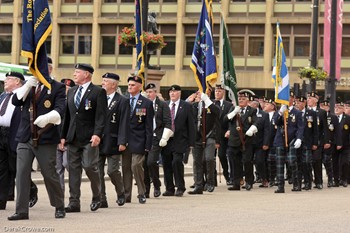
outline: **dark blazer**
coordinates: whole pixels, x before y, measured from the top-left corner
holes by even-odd
[[[128,132],[130,121],[130,105],[127,99],[116,92],[107,109],[106,121],[100,145],[100,153],[107,155],[111,155],[122,154],[119,150],[119,145],[127,145],[128,141]]]
[[[263,145],[269,145],[269,140],[270,136],[269,135],[270,131],[269,128],[270,124],[269,117],[268,113],[267,113],[260,109],[257,109],[257,125],[258,131],[255,136],[253,142],[254,145],[258,148],[262,148]]]
[[[169,105],[164,101],[162,101],[157,97],[156,96],[154,110],[155,120],[156,126],[154,132],[156,134],[157,142],[158,144],[162,136],[164,128],[166,128],[171,129],[172,125],[171,119],[171,115]]]
[[[220,105],[221,102],[219,101],[215,101],[215,105],[219,107],[220,109],[220,114],[219,121],[221,128],[220,135],[221,133],[221,139],[225,139],[225,133],[227,132],[228,128],[228,121],[224,121],[224,117],[229,113],[229,111],[233,105],[232,104],[231,102],[224,100],[221,106]]]
[[[189,147],[193,147],[195,143],[195,129],[193,109],[191,104],[184,101],[180,100],[177,112],[175,118],[175,129],[174,136],[169,139],[167,145],[164,149],[166,154],[173,152],[180,153],[185,153]],[[171,102],[167,101],[168,107]]]
[[[131,153],[139,154],[143,154],[151,149],[152,145],[153,131],[153,123],[154,109],[153,111],[152,101],[146,98],[139,94],[139,98],[136,102],[135,107],[133,111],[130,115],[130,125],[128,137],[128,148]]]
[[[92,135],[98,135],[101,139],[106,119],[107,100],[106,91],[100,87],[90,83],[87,89],[82,98],[78,110],[74,103],[74,97],[77,90],[80,86],[75,86],[69,89],[67,95],[67,112],[64,119],[62,130],[61,138],[66,139],[66,143],[70,143],[75,140],[83,145],[89,144],[91,139]]]
[[[303,117],[302,118],[304,126],[303,144],[302,145],[308,149],[312,149],[313,144],[314,145],[318,146],[319,138],[319,134],[318,123],[317,115],[315,111],[307,109],[305,109],[305,112]],[[322,146],[323,148],[323,143]]]
[[[205,126],[205,130],[206,138],[213,138],[217,144],[220,144],[220,132],[221,128],[219,120],[220,115],[220,111],[219,107],[214,104],[212,104],[207,108],[205,108],[205,120],[206,118]],[[193,108],[195,118],[196,136],[196,141],[201,141],[202,139],[203,119],[204,118],[198,118],[199,104],[198,102],[197,102],[193,104]],[[198,121],[200,121],[199,127],[200,126],[199,131],[198,128]],[[204,101],[203,104],[204,106]],[[202,115],[203,117],[203,112]]]
[[[50,81],[51,86],[51,90],[49,90],[44,86],[39,97],[36,104],[37,110],[37,116],[43,115],[55,109],[63,118],[65,111],[65,85],[52,79]],[[23,143],[28,142],[32,135],[31,130],[30,115],[29,111],[33,95],[33,91],[30,91],[25,101],[17,99],[17,94],[13,95],[12,102],[15,106],[22,106],[21,120],[19,124],[16,139],[19,142]],[[54,125],[42,133],[39,139],[38,144],[58,144],[60,141],[60,137],[58,127],[57,125]]]
[[[304,124],[302,119],[302,115],[300,111],[293,107],[289,112],[288,117],[287,123],[288,137],[288,144],[289,144],[295,139],[299,139],[303,140]],[[277,114],[275,118],[275,122],[278,127],[275,137],[274,144],[275,147],[285,147],[285,140],[284,136],[285,136],[283,115]]]
[[[337,140],[337,146],[342,146],[342,150],[345,149],[349,149],[350,147],[350,116],[345,114],[344,113],[338,125]]]
[[[334,114],[330,112],[326,112],[327,122],[326,128],[328,132],[326,135],[325,141],[325,145],[327,143],[331,144],[335,144],[336,140],[336,136],[338,133],[339,128],[338,126],[339,124],[338,117]]]
[[[256,114],[257,110],[248,106],[247,105],[245,112],[241,117],[240,113],[239,113],[234,117],[230,120],[228,119],[226,114],[224,119],[229,122],[229,126],[230,134],[229,138],[228,145],[234,147],[240,147],[242,144],[240,137],[239,132],[237,129],[239,125],[238,122],[238,117],[240,118],[242,125],[242,131],[246,146],[248,144],[252,145],[254,135],[251,137],[245,135],[246,131],[253,125],[254,125],[258,128],[257,122],[257,118]],[[234,107],[233,106],[229,112],[233,111]]]
[[[277,118],[278,112],[276,112],[278,111],[274,112],[271,120],[269,120],[269,135],[268,133],[269,137],[268,139],[269,143],[268,146],[271,147],[273,147],[274,139],[276,134],[277,128],[277,124],[276,126],[275,119]]]
[[[329,138],[329,133],[327,125],[327,113],[325,110],[318,108],[316,110],[317,121],[318,131],[318,136],[319,136],[317,145],[323,147],[323,146],[326,142],[326,139]]]

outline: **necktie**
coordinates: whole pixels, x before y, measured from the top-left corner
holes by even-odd
[[[78,108],[80,104],[82,92],[83,87],[81,86],[80,86],[75,99],[75,104],[76,108]]]
[[[111,97],[109,96],[107,96],[107,106],[111,105],[110,104],[110,101]]]
[[[135,101],[135,97],[133,97],[131,98],[130,107],[130,117],[132,114],[134,109]]]
[[[172,131],[175,132],[175,125],[174,121],[175,117],[175,109],[176,105],[177,104],[173,103],[171,109],[171,115],[172,127]]]
[[[241,110],[240,115],[244,115],[244,108],[241,108]]]
[[[35,94],[35,100],[39,100],[38,99],[40,96],[42,89],[42,84],[39,84],[37,87]]]
[[[0,116],[3,116],[5,113],[10,99],[12,94],[13,94],[12,92],[10,93],[8,93],[4,100],[0,110]]]

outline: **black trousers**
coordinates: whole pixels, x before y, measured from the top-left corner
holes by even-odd
[[[185,186],[184,173],[184,163],[183,165],[184,153],[170,152],[166,151],[168,152],[162,154],[163,167],[164,171],[164,181],[166,188],[167,191],[175,193],[175,186],[176,186],[178,190],[182,191],[186,190]],[[175,184],[174,183],[175,180]]]

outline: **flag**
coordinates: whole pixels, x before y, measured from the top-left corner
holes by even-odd
[[[276,28],[276,44],[275,57],[273,70],[272,75],[275,85],[275,102],[278,103],[289,105],[289,99],[290,91],[289,78],[288,69],[286,65],[286,56],[284,51],[282,39],[279,27],[279,23],[277,23]]]
[[[330,46],[331,40],[330,42],[331,20],[331,14],[332,0],[325,0],[324,21],[324,39],[323,43],[324,63],[324,69],[329,75],[330,71]],[[340,80],[341,72],[341,61],[342,39],[342,33],[343,27],[342,23],[343,15],[343,1],[345,0],[339,0],[337,1],[338,7],[337,5],[336,34],[336,70],[336,76],[335,76],[337,80]]]
[[[214,46],[212,32],[213,24],[212,5],[211,7],[212,1],[210,0],[202,0],[203,4],[194,44],[192,55],[192,60],[190,66],[194,73],[195,79],[200,91],[204,93],[207,89],[207,85],[213,86],[216,82],[217,78],[217,65]]]
[[[225,89],[226,90],[228,91],[228,95],[229,99],[238,105],[237,90],[237,85],[235,69],[234,65],[234,61],[231,49],[229,37],[228,38],[227,32],[226,25],[222,16],[221,17],[220,32],[222,40],[221,57],[222,70],[221,73],[221,82]]]
[[[142,0],[135,0],[135,7],[136,5],[135,14],[135,21],[136,29],[135,27],[136,32],[135,36],[136,42],[136,50],[137,54],[136,71],[137,76],[141,77],[142,79],[143,85],[144,83],[144,56],[143,52],[144,44],[142,32],[143,32],[142,27]]]
[[[47,0],[24,0],[23,11],[22,38],[22,46],[21,55],[28,58],[28,65],[31,72],[38,80],[48,88],[51,89],[50,79],[51,80],[48,69],[48,65],[46,49],[45,42],[52,30],[51,17],[48,2]]]

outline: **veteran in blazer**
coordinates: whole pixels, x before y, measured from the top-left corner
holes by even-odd
[[[125,201],[124,186],[121,171],[121,154],[126,148],[128,141],[128,132],[129,120],[130,106],[127,99],[123,96],[116,92],[120,78],[119,75],[112,73],[105,73],[102,77],[102,88],[106,90],[107,96],[107,110],[106,123],[104,129],[100,146],[99,166],[101,185],[101,196],[102,194],[101,208],[108,208],[104,175],[105,177],[104,167],[107,158],[107,173],[117,193],[117,204],[120,206],[124,205]]]
[[[76,86],[70,89],[67,94],[67,101],[66,112],[62,128],[61,141],[60,147],[63,149],[66,143],[68,148],[69,178],[69,190],[70,194],[69,203],[66,208],[66,212],[80,212],[80,198],[81,194],[80,190],[82,169],[84,169],[91,183],[92,195],[92,201],[90,207],[91,211],[95,211],[101,206],[101,186],[98,167],[99,151],[99,146],[105,125],[107,108],[107,98],[106,91],[100,87],[95,85],[91,81],[94,70],[92,66],[87,64],[76,64],[73,76]]]
[[[167,101],[171,112],[172,128],[174,132],[174,136],[170,138],[163,151],[162,155],[164,174],[164,182],[167,190],[163,194],[163,196],[174,196],[182,197],[186,189],[185,187],[184,172],[184,163],[187,163],[186,159],[184,160],[185,153],[195,145],[195,130],[193,110],[191,104],[181,100],[181,87],[177,85],[171,85],[169,91],[170,101]],[[176,193],[175,191],[175,187],[177,187]]]
[[[145,173],[146,197],[149,196],[151,179],[154,186],[154,191],[153,193],[154,197],[160,197],[161,193],[160,189],[161,183],[159,179],[159,167],[158,163],[163,147],[166,146],[169,139],[173,134],[171,120],[171,115],[169,107],[165,102],[160,100],[157,95],[156,85],[150,82],[145,88],[146,93],[149,100],[153,102],[154,113],[153,124],[153,135],[152,148],[146,156]]]
[[[128,131],[128,145],[122,156],[122,166],[124,186],[125,190],[126,202],[131,202],[132,190],[132,176],[134,176],[138,190],[138,199],[140,204],[146,203],[146,189],[144,181],[144,169],[143,167],[145,159],[145,154],[151,150],[153,133],[153,122],[154,112],[152,104],[152,101],[142,96],[140,92],[142,89],[142,79],[137,76],[130,76],[128,79],[128,86],[130,110],[129,116],[130,120]]]
[[[58,175],[55,168],[56,162],[56,149],[60,139],[58,127],[65,112],[65,88],[63,84],[49,78],[47,80],[51,87],[51,90],[40,83],[35,77],[30,77],[22,87],[17,90],[12,99],[12,103],[16,106],[22,106],[21,120],[17,130],[16,140],[19,142],[17,148],[17,162],[16,185],[17,190],[16,207],[16,213],[7,219],[12,220],[29,219],[28,210],[31,170],[34,157],[38,160],[50,200],[50,204],[56,208],[55,213],[56,218],[65,218],[64,201],[64,196],[60,184]],[[36,107],[36,113],[32,110]]]

